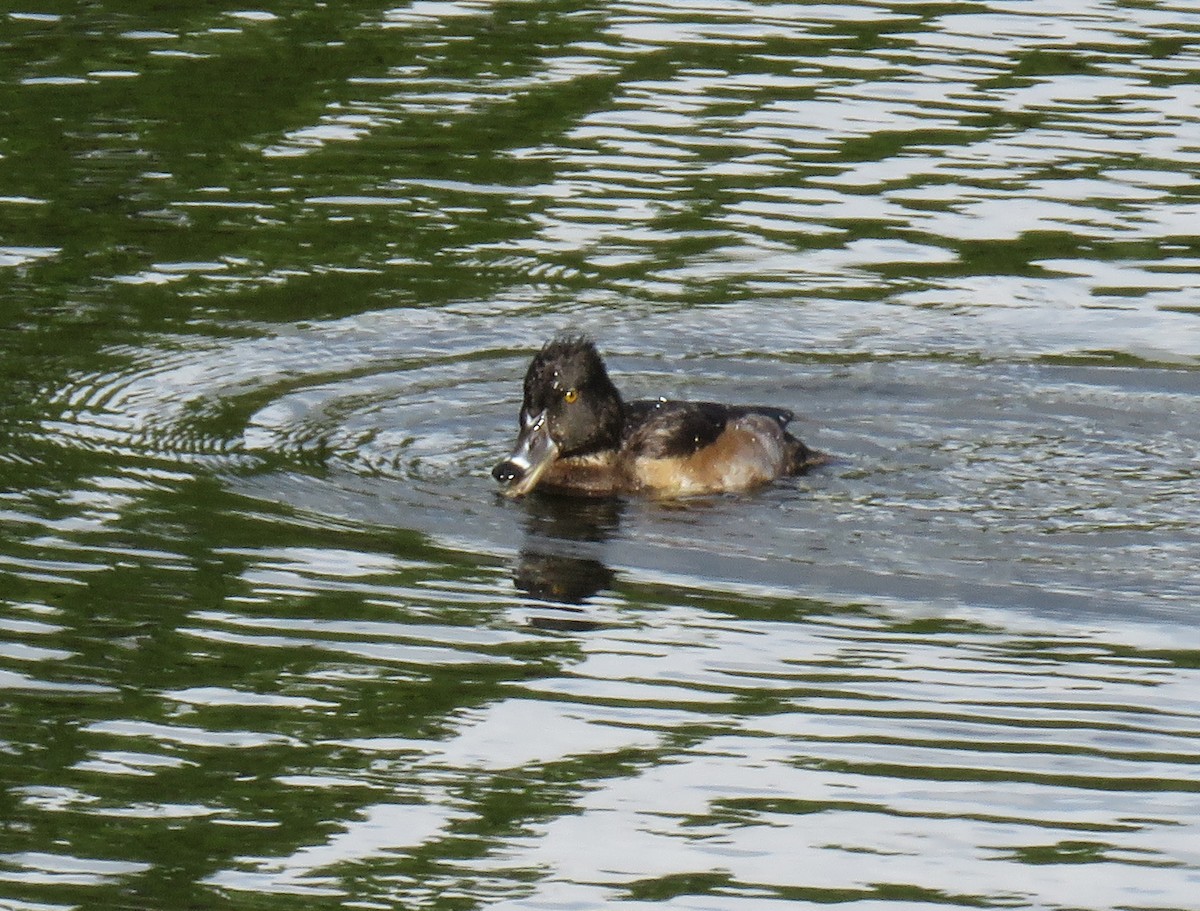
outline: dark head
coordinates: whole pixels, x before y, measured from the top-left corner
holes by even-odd
[[[493,469],[493,476],[506,486],[506,493],[512,496],[523,496],[531,491],[544,471],[558,459],[616,448],[619,444],[623,421],[621,400],[593,343],[582,337],[561,337],[550,342],[532,359],[524,380],[524,399],[520,414],[520,430],[513,452]]]

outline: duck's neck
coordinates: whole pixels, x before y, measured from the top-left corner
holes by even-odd
[[[595,403],[594,410],[595,427],[585,443],[574,450],[572,456],[582,456],[614,451],[620,448],[625,422],[625,407],[619,394],[610,384],[609,388],[594,398]]]

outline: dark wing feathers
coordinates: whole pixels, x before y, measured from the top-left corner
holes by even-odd
[[[750,414],[760,414],[771,418],[777,422],[782,430],[794,418],[794,414],[791,410],[767,406],[729,406],[728,411],[731,416],[738,417]]]
[[[782,430],[794,415],[789,410],[762,406],[731,406],[708,402],[683,402],[658,400],[629,402],[625,406],[625,424],[623,448],[632,455],[651,458],[686,457],[716,441],[729,421],[751,414],[761,414],[777,421]]]

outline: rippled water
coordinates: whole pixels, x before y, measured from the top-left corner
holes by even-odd
[[[1183,3],[547,4],[420,1],[404,6],[278,4],[255,10],[21,6],[0,18],[0,376],[0,909],[250,907],[770,909],[795,906],[1200,909],[1200,582],[1198,246],[1200,135],[1200,12]],[[500,499],[487,472],[512,439],[523,367],[543,340],[561,330],[592,332],[627,394],[761,402],[795,409],[799,434],[835,463],[753,495],[670,503]]]

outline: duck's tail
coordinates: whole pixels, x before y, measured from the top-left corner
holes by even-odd
[[[833,457],[827,453],[812,449],[790,434],[785,434],[790,449],[789,456],[788,474],[797,475],[802,474],[812,469],[833,462]]]

